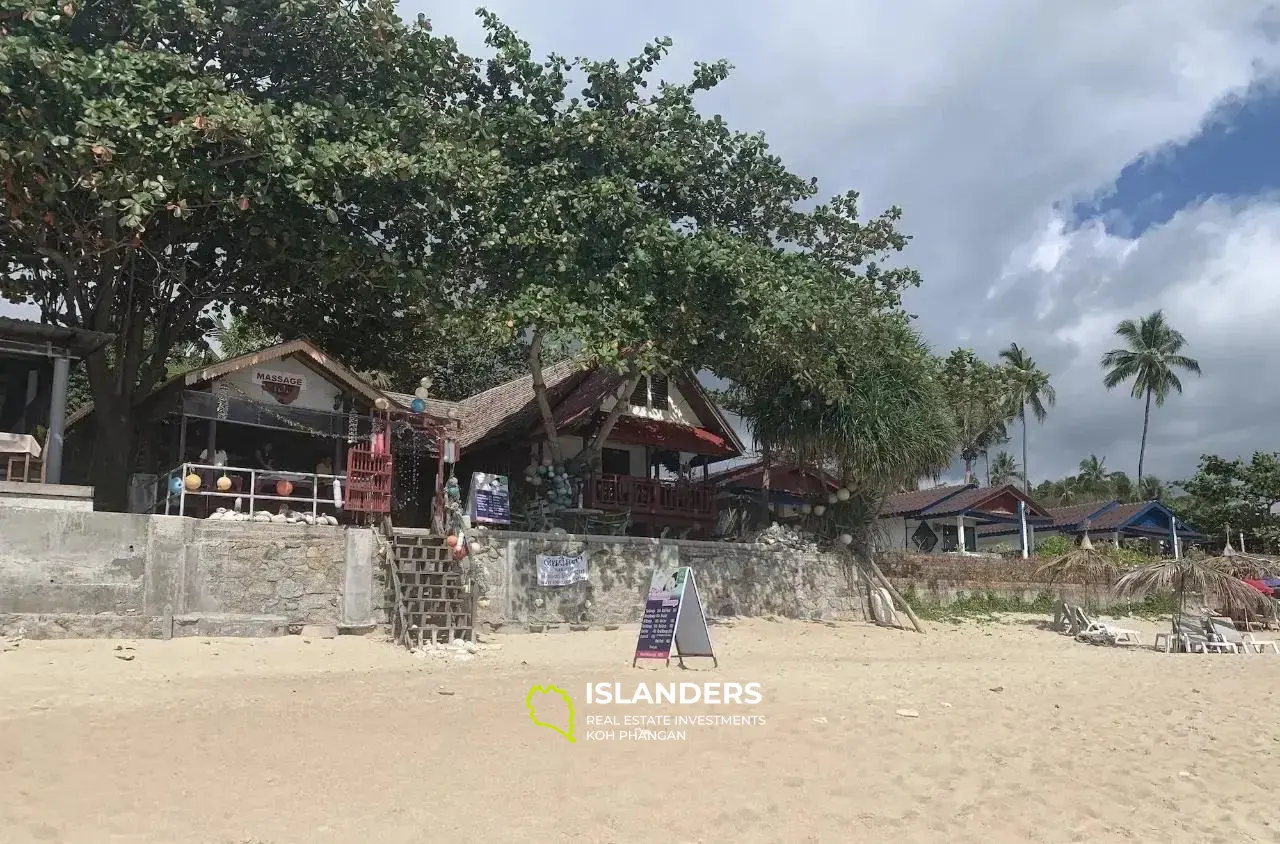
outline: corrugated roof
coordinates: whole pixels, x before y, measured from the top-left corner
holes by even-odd
[[[895,516],[920,512],[966,490],[976,489],[976,484],[960,484],[956,485],[941,486],[928,489],[894,494],[886,497],[880,511],[880,517]]]
[[[0,341],[8,341],[29,346],[44,346],[48,344],[78,359],[91,355],[114,338],[112,334],[95,332],[87,330],[0,316]]]

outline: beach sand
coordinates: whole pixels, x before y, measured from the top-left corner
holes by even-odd
[[[489,637],[501,646],[466,659],[415,656],[382,641],[356,637],[305,640],[27,641],[0,656],[0,842],[171,842],[228,844],[634,842],[1239,842],[1280,842],[1280,656],[1172,655],[1089,646],[1041,629],[1037,619],[1010,617],[996,623],[930,624],[927,636],[854,624],[751,620],[711,628],[720,669],[631,668],[636,630]],[[586,684],[619,681],[627,691],[640,682],[760,682],[763,699],[757,706],[588,706]],[[587,717],[697,714],[763,715],[765,724],[685,727],[685,740],[587,740]],[[573,696],[577,742],[531,723],[524,701],[532,684],[556,684]],[[1150,635],[1158,625],[1133,621]]]

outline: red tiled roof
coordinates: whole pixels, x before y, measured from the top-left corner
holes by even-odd
[[[1058,528],[1072,527],[1080,524],[1084,519],[1114,503],[1113,501],[1096,501],[1086,503],[1050,509],[1049,513],[1053,517],[1052,528]]]
[[[598,367],[579,383],[554,411],[553,415],[557,430],[567,430],[577,424],[590,419],[599,411],[602,400],[615,392],[624,381],[624,376],[615,371]]]
[[[895,516],[919,512],[933,506],[953,495],[977,487],[973,484],[956,484],[958,485],[941,486],[926,490],[899,493],[887,496],[880,510],[880,517]]]
[[[722,437],[702,428],[630,416],[622,416],[617,421],[609,436],[609,440],[623,443],[658,446],[671,450],[711,456],[737,456],[737,450]]]
[[[1007,485],[1000,487],[970,489],[925,508],[922,515],[940,516],[973,511],[980,513],[984,511],[995,512],[989,505],[995,504],[997,499],[1006,496],[1011,496],[1027,503],[1028,515],[1039,520],[1046,520],[1051,517],[1048,512],[1015,486]]]
[[[775,462],[771,467],[771,487],[776,490],[802,494],[824,494],[837,489],[838,485],[827,473],[811,468],[803,468]],[[747,463],[710,473],[706,481],[718,487],[739,486],[760,489],[763,482],[763,460],[757,459]]]

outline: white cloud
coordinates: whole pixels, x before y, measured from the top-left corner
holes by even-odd
[[[1126,163],[1162,155],[1196,135],[1225,103],[1273,80],[1280,65],[1280,47],[1266,37],[1278,20],[1276,3],[1260,1],[1029,3],[1024,0],[938,0],[922,3],[703,0],[699,3],[601,4],[580,0],[494,0],[488,5],[544,52],[627,56],[651,35],[669,34],[677,41],[668,78],[681,74],[692,60],[726,57],[736,65],[735,75],[704,104],[741,128],[762,129],[794,169],[819,176],[827,192],[860,189],[868,212],[899,203],[915,239],[908,259],[924,273],[925,286],[910,299],[929,340],[940,349],[968,341],[988,355],[1015,339],[1053,372],[1060,400],[1048,424],[1032,429],[1032,478],[1069,471],[1086,453],[1108,454],[1110,464],[1134,472],[1142,408],[1123,393],[1105,393],[1096,362],[1117,320],[1162,306],[1191,340],[1208,373],[1155,417],[1147,468],[1170,478],[1191,471],[1199,451],[1273,447],[1271,424],[1280,401],[1249,387],[1241,359],[1258,364],[1279,354],[1280,288],[1267,276],[1280,244],[1280,210],[1265,200],[1244,204],[1206,203],[1135,239],[1112,236],[1097,222],[1072,229],[1058,208],[1110,191]],[[477,27],[459,10],[436,18],[469,49],[479,49]]]

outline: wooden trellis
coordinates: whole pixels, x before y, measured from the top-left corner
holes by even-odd
[[[453,559],[451,550],[442,537],[420,532],[394,531],[391,542],[391,575],[396,602],[395,640],[407,647],[421,646],[425,642],[450,642],[458,638],[474,641],[474,592],[467,588],[467,579],[459,561]]]

